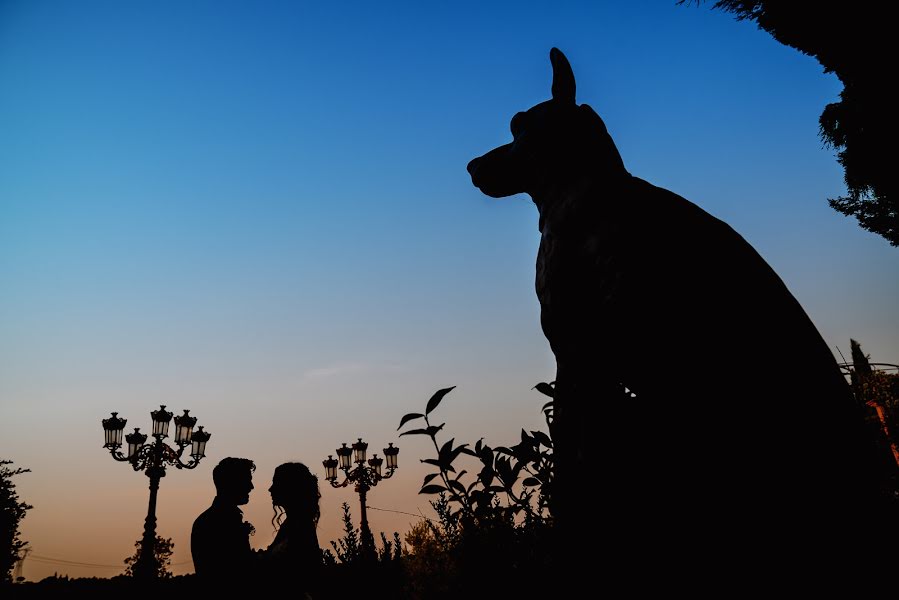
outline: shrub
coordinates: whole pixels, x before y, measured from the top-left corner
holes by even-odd
[[[26,516],[26,512],[33,507],[19,499],[12,477],[31,471],[19,468],[14,469],[8,468],[14,462],[9,460],[0,460],[0,584],[7,584],[12,582],[12,570],[20,558],[20,553],[27,547],[27,542],[20,539],[19,525],[21,520]]]
[[[407,430],[399,435],[424,435],[431,439],[437,457],[421,460],[437,469],[425,477],[419,493],[438,495],[431,503],[438,520],[421,522],[404,538],[409,547],[406,562],[409,595],[414,598],[444,598],[465,594],[481,597],[499,593],[504,595],[547,591],[552,528],[550,508],[553,476],[552,436],[542,431],[521,431],[521,441],[513,446],[492,448],[479,439],[473,446],[466,443],[455,445],[455,437],[441,444],[436,438],[446,424],[431,425],[430,415],[454,387],[437,390],[428,402],[424,413],[409,413],[401,419],[399,428],[421,419],[425,427]],[[457,460],[464,456],[470,457],[478,470],[472,481],[467,481],[468,470],[457,467]],[[553,404],[552,399],[542,407],[548,429],[552,422]],[[554,391],[553,384],[541,383],[534,388],[551,398]]]

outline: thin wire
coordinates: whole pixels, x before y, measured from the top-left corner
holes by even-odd
[[[124,569],[125,565],[110,565],[90,563],[83,562],[44,556],[31,553],[25,558],[30,559],[37,559],[37,562],[50,563],[71,566],[107,568],[117,568]],[[172,563],[168,566],[180,566],[194,563],[192,560],[189,560],[176,563]]]
[[[73,566],[95,568],[109,568],[124,569],[124,565],[111,565],[88,563],[38,555],[31,553],[28,558],[37,560],[35,562],[57,564],[67,566]],[[368,509],[412,516],[432,522],[435,521],[421,514],[412,513],[401,511],[370,506],[367,506]],[[181,566],[193,563],[192,559],[175,563],[171,563],[171,567]]]
[[[389,509],[379,508],[378,507],[366,506],[367,509],[376,510],[378,511],[389,512],[414,516],[433,522],[433,519],[424,516],[424,515]]]
[[[30,554],[26,560],[35,560],[36,562],[49,563],[71,566],[102,568],[110,568],[125,569],[124,565],[112,565],[89,563],[68,560],[42,556],[40,555]]]
[[[839,348],[839,346],[835,346],[838,352],[843,360],[843,363],[848,365],[848,364],[844,356]]]

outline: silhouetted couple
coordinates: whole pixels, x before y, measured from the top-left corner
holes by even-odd
[[[273,525],[278,532],[266,550],[253,551],[248,538],[255,528],[244,520],[240,507],[249,501],[255,464],[250,459],[229,457],[222,460],[212,471],[217,494],[211,506],[194,521],[191,537],[191,551],[197,576],[203,584],[234,591],[251,585],[255,588],[270,586],[279,593],[293,597],[314,596],[318,589],[322,564],[322,553],[318,542],[316,530],[320,514],[319,505],[320,496],[317,478],[303,463],[290,462],[279,465],[275,470],[269,490],[274,510]]]

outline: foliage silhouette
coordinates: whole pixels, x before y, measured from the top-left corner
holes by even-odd
[[[870,362],[870,357],[863,352],[860,343],[853,339],[850,343],[851,347],[852,365],[849,370],[852,391],[858,401],[868,409],[867,422],[880,451],[880,468],[883,493],[897,505],[895,510],[899,511],[899,372],[894,373],[881,369],[875,369]]]
[[[407,592],[411,598],[449,598],[464,595],[483,597],[499,594],[536,593],[550,585],[547,575],[551,560],[549,538],[552,532],[551,495],[553,468],[551,436],[542,431],[521,431],[521,441],[514,446],[493,448],[479,440],[472,446],[466,443],[455,445],[455,437],[441,444],[436,437],[446,424],[432,425],[429,417],[452,388],[437,391],[428,402],[425,413],[409,413],[401,419],[399,428],[420,418],[426,427],[407,430],[399,435],[425,435],[431,439],[437,457],[421,460],[436,467],[436,472],[426,475],[419,493],[438,495],[430,503],[437,516],[437,521],[421,521],[404,537],[409,549],[405,558]],[[464,456],[472,458],[479,469],[473,481],[466,481],[467,470],[456,464]],[[542,408],[548,427],[552,425],[553,403],[551,399]],[[540,383],[534,388],[552,398],[553,384]]]
[[[174,545],[171,538],[167,538],[157,535],[154,542],[154,553],[156,560],[156,568],[155,577],[158,579],[170,579],[173,575],[170,570],[171,562],[171,557],[173,553]],[[135,542],[135,550],[134,554],[123,561],[126,566],[125,575],[131,577],[135,576],[134,569],[142,554],[142,540],[140,539]]]
[[[323,549],[324,570],[323,580],[334,585],[324,585],[321,590],[321,596],[329,599],[356,598],[364,596],[378,598],[405,598],[403,564],[405,557],[399,533],[394,532],[392,541],[388,540],[384,533],[379,534],[383,545],[376,552],[374,560],[367,559],[362,546],[360,531],[354,527],[349,504],[344,502],[342,506],[343,537],[330,543],[334,551]]]
[[[360,531],[354,527],[349,503],[343,502],[341,506],[342,510],[343,534],[342,538],[336,541],[329,541],[334,551],[323,549],[323,558],[326,565],[333,566],[339,564],[356,564],[364,561],[364,557]],[[381,531],[380,536],[382,543],[381,549],[376,549],[377,562],[386,563],[400,560],[402,556],[402,546],[399,533],[394,531],[392,542],[388,540],[385,534]]]
[[[342,538],[336,542],[332,540],[330,543],[334,550],[333,554],[330,550],[323,550],[326,564],[334,565],[338,562],[346,564],[353,563],[361,559],[362,553],[362,548],[359,531],[353,526],[349,504],[345,502],[341,505],[343,513],[342,519],[344,526],[344,534]]]
[[[19,499],[15,483],[11,480],[14,476],[30,472],[30,469],[16,468],[10,468],[6,465],[12,465],[14,461],[6,460],[0,460],[0,575],[0,584],[7,584],[12,582],[12,571],[27,543],[20,538],[19,525],[21,521],[32,506]]]
[[[837,159],[843,168],[848,195],[828,200],[831,207],[847,216],[855,216],[861,227],[881,236],[894,246],[899,246],[899,201],[895,196],[896,187],[891,148],[894,135],[895,102],[888,89],[891,82],[894,26],[889,4],[871,2],[841,3],[836,11],[831,5],[764,0],[719,0],[712,7],[735,14],[738,20],[751,20],[778,41],[818,60],[826,72],[833,72],[844,85],[839,101],[827,105],[819,118],[820,134],[825,143],[837,151]]]
[[[532,519],[548,519],[550,510],[553,460],[551,436],[542,431],[521,431],[521,441],[513,446],[492,448],[481,439],[472,446],[467,443],[454,445],[455,438],[439,444],[437,436],[446,423],[436,426],[431,424],[429,416],[454,386],[437,391],[428,402],[425,413],[410,413],[402,417],[398,430],[408,423],[420,419],[424,419],[425,427],[404,431],[399,435],[424,435],[429,437],[437,454],[436,458],[422,459],[423,463],[435,466],[437,470],[424,478],[420,494],[447,494],[448,501],[457,506],[458,518],[471,521],[476,524],[483,520],[523,514]],[[464,479],[468,470],[456,470],[454,463],[462,454],[476,458],[480,463],[478,472],[474,480],[466,485]],[[553,404],[551,400],[541,408],[549,428],[552,424]],[[553,394],[553,384],[540,383],[534,388],[551,398]]]

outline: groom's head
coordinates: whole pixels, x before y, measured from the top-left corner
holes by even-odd
[[[213,470],[213,479],[216,489],[218,498],[239,505],[245,505],[249,500],[249,494],[254,487],[252,483],[252,475],[256,467],[252,459],[228,457],[221,460]]]

